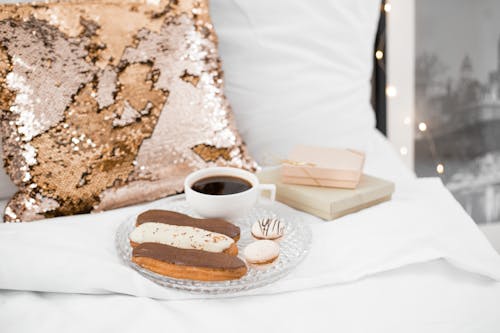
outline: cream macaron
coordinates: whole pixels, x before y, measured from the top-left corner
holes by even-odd
[[[278,244],[270,240],[260,240],[253,242],[246,246],[243,252],[245,258],[248,263],[260,265],[269,264],[276,260],[278,257],[280,252],[280,248]]]

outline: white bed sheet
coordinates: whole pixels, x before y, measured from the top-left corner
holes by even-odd
[[[82,332],[127,332],[167,330],[171,332],[192,332],[196,330],[207,332],[225,331],[252,332],[266,328],[272,328],[280,331],[379,332],[500,332],[500,283],[455,268],[443,260],[432,262],[417,264],[378,274],[350,283],[272,295],[207,300],[159,301],[146,298],[120,295],[93,295],[6,291],[0,291],[0,332],[57,332],[61,331]],[[413,177],[389,147],[389,143],[375,133],[367,150],[368,155],[366,169],[368,173],[399,181]]]
[[[454,268],[442,260],[428,263],[413,265],[380,274],[352,283],[268,296],[251,296],[243,298],[202,300],[160,301],[147,298],[118,295],[84,295],[4,291],[0,295],[0,331],[4,333],[43,332],[133,332],[239,332],[335,332],[434,333],[453,332],[494,333],[500,331],[500,284]]]

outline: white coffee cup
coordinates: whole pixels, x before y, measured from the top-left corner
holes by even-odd
[[[256,176],[252,173],[241,169],[229,167],[212,167],[193,172],[186,177],[184,185],[186,200],[193,210],[201,216],[210,218],[219,217],[223,218],[240,216],[252,208],[263,195],[264,190],[269,192],[269,200],[275,201],[276,188],[274,184],[261,184]],[[201,179],[216,176],[230,176],[243,179],[247,181],[251,184],[251,188],[240,193],[221,195],[214,195],[201,193],[192,189],[193,184]]]

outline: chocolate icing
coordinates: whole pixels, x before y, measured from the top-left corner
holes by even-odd
[[[226,269],[230,270],[242,268],[246,266],[242,260],[235,256],[222,253],[215,253],[198,250],[176,248],[171,246],[157,243],[143,243],[134,248],[132,253],[133,257],[145,257],[176,265],[200,267],[218,269]]]
[[[265,218],[258,220],[258,222],[259,228],[263,236],[269,236],[270,234],[283,235],[285,226],[283,222],[279,219],[275,218]]]
[[[198,219],[176,212],[164,210],[149,210],[142,213],[137,217],[136,224],[138,226],[147,222],[154,222],[182,226],[189,226],[223,234],[234,239],[240,238],[240,228],[237,226],[224,220],[211,218],[209,219]]]

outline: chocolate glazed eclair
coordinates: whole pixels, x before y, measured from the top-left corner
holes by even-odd
[[[161,223],[180,226],[188,226],[206,230],[222,234],[231,238],[236,242],[240,239],[240,228],[237,226],[231,223],[221,219],[210,218],[206,219],[199,219],[191,217],[181,213],[164,210],[149,210],[138,215],[136,222],[136,227],[144,223],[151,222]]]
[[[142,243],[133,249],[132,258],[133,262],[142,267],[159,274],[175,278],[208,281],[221,281],[226,280],[239,279],[247,273],[247,267],[245,263],[237,257],[223,253],[215,253],[197,250],[179,248],[157,243]]]

